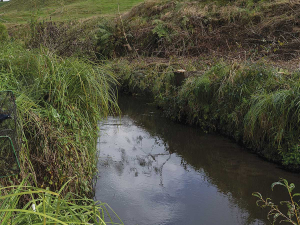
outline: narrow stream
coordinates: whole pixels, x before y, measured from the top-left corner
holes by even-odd
[[[256,206],[256,198],[252,196],[252,192],[258,191],[265,197],[271,197],[276,203],[280,200],[287,200],[287,194],[283,187],[276,187],[272,192],[270,187],[273,182],[278,181],[281,177],[295,183],[296,187],[295,191],[300,193],[300,175],[287,172],[249,152],[225,137],[204,133],[198,128],[178,124],[162,117],[162,113],[142,100],[131,97],[121,97],[120,102],[120,107],[123,113],[121,118],[117,117],[110,117],[101,123],[101,136],[98,146],[100,152],[98,166],[99,174],[96,186],[96,199],[108,203],[123,221],[125,225],[213,225],[270,224],[266,217],[268,212]]]

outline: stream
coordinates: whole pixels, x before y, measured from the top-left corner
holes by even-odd
[[[268,210],[256,206],[256,198],[252,196],[252,192],[259,192],[265,197],[271,197],[276,204],[281,200],[288,200],[288,196],[284,187],[276,186],[272,192],[271,184],[283,177],[296,185],[295,192],[300,192],[300,179],[298,174],[285,171],[275,164],[270,163],[251,153],[229,139],[216,134],[206,134],[199,128],[173,122],[163,117],[162,113],[144,99],[140,99],[132,97],[121,97],[119,103],[122,113],[122,117],[109,117],[100,124],[100,137],[98,142],[99,156],[98,168],[99,172],[95,190],[95,199],[109,204],[126,225],[234,225],[271,224],[267,219]],[[283,208],[285,214],[287,209]]]

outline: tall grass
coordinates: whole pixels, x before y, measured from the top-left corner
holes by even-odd
[[[109,223],[110,214],[114,214],[118,219],[118,217],[107,204],[98,202],[85,198],[80,197],[73,193],[69,193],[63,197],[61,194],[68,184],[70,180],[63,185],[61,189],[55,192],[51,191],[48,189],[43,189],[32,186],[27,186],[29,175],[17,186],[9,186],[0,188],[1,193],[3,193],[0,197],[0,220],[2,225],[14,225],[24,224],[28,225],[37,224],[90,224],[105,225],[107,220]],[[25,205],[23,199],[27,199],[27,203]],[[123,224],[120,219],[120,223],[114,223],[117,224]]]
[[[0,90],[14,90],[18,109],[20,133],[22,140],[20,155],[21,172],[21,178],[25,177],[27,173],[32,173],[35,181],[39,187],[49,187],[53,190],[57,190],[71,177],[78,177],[70,182],[64,192],[70,191],[82,195],[91,192],[91,182],[96,170],[96,141],[98,133],[97,122],[111,112],[116,112],[118,108],[114,91],[112,87],[116,82],[114,76],[107,71],[95,65],[75,58],[63,59],[54,55],[45,49],[39,49],[35,51],[29,51],[15,43],[0,45]],[[13,182],[18,183],[17,178]]]
[[[3,42],[7,40],[8,38],[8,34],[6,26],[4,26],[1,22],[0,25],[0,41]]]

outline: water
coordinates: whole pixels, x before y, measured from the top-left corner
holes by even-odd
[[[265,197],[271,197],[274,201],[287,200],[288,197],[283,187],[275,187],[274,192],[270,190],[270,185],[282,177],[296,184],[296,191],[300,191],[300,180],[299,175],[284,171],[274,164],[267,162],[224,137],[218,135],[206,134],[197,128],[174,123],[167,119],[163,118],[161,112],[156,110],[153,106],[147,105],[145,101],[127,97],[120,100],[120,104],[123,114],[121,118],[110,117],[101,124],[101,136],[98,145],[100,151],[98,164],[99,176],[96,187],[96,199],[108,203],[122,219],[125,225],[210,225],[271,224],[266,218],[268,210],[256,207],[256,198],[251,195],[258,190]]]

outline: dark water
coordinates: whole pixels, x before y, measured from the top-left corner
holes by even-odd
[[[271,192],[270,185],[282,177],[296,184],[296,190],[300,191],[300,179],[298,174],[289,173],[278,168],[275,164],[269,163],[252,154],[226,138],[218,135],[205,134],[197,128],[174,123],[167,119],[163,118],[160,111],[140,100],[132,98],[121,98],[120,105],[123,114],[121,118],[110,117],[101,124],[101,136],[98,146],[100,153],[98,166],[99,176],[96,187],[96,199],[108,203],[122,219],[125,225],[221,225],[250,224],[271,224],[266,218],[268,211],[256,206],[256,198],[250,194],[257,191],[277,201],[287,199],[287,195],[283,187],[277,187]]]

